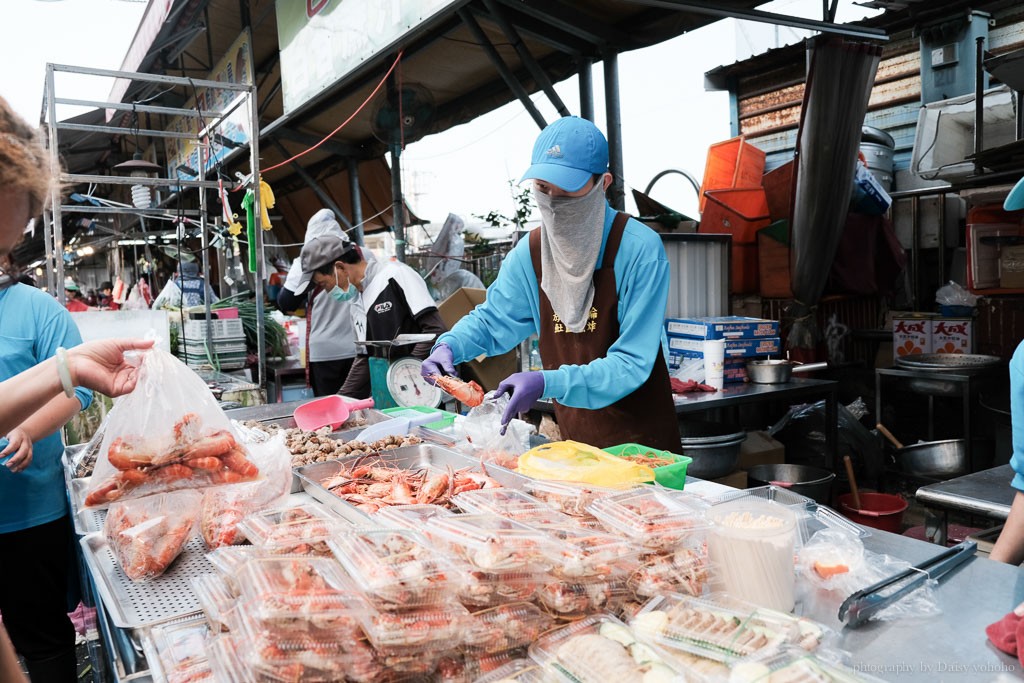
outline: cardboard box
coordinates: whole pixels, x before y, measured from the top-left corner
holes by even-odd
[[[747,381],[746,359],[726,359],[724,363],[723,377],[726,384],[741,383]],[[669,369],[671,373],[677,370],[685,359],[692,359],[697,357],[692,355],[686,355],[680,352],[675,352],[669,354]]]
[[[973,320],[969,318],[960,318],[942,317],[932,319],[932,353],[970,354],[973,350]]]
[[[687,319],[670,318],[666,319],[666,330],[669,335],[679,335],[704,339],[752,339],[779,336],[779,322],[760,318],[737,316],[721,316],[717,317],[703,317]]]
[[[764,464],[785,464],[785,446],[764,431],[747,431],[747,437],[740,447],[740,458],[738,466],[742,470],[746,470],[755,465]]]
[[[738,489],[747,489],[747,472],[742,470],[737,470],[737,471],[723,477],[709,481]]]
[[[912,312],[893,312],[893,341],[894,357],[932,352],[932,340],[931,335],[933,314]]]
[[[747,339],[727,339],[725,343],[725,357],[730,358],[747,358],[755,356],[778,354],[781,348],[781,341],[779,337],[771,337],[767,338]],[[670,354],[676,352],[688,357],[703,357],[703,349],[704,339],[668,335]]]
[[[1011,246],[1003,246],[1000,251],[999,268],[999,286],[1003,288],[1024,288],[1024,245],[1015,245]]]
[[[513,350],[499,356],[472,360],[463,364],[462,379],[477,381],[485,391],[493,391],[501,381],[517,371],[516,352]],[[484,302],[486,297],[486,290],[475,288],[460,288],[437,306],[442,319],[450,329],[463,317],[478,305]]]

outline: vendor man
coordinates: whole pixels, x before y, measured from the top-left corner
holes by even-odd
[[[533,148],[532,164],[521,179],[533,181],[533,191],[541,216],[541,226],[507,255],[486,300],[441,337],[423,366],[423,374],[455,374],[455,365],[480,355],[493,356],[505,353],[536,332],[544,370],[514,373],[498,385],[497,392],[511,395],[501,423],[530,410],[537,398],[552,398],[562,437],[602,447],[634,441],[656,449],[677,450],[680,442],[668,372],[661,343],[669,285],[669,265],[659,236],[645,225],[611,208],[604,195],[613,178],[608,171],[608,141],[593,123],[579,117],[564,117],[543,129]]]
[[[428,333],[434,335],[448,331],[422,277],[408,265],[395,261],[379,262],[370,251],[337,236],[328,234],[311,240],[303,246],[300,257],[303,272],[310,275],[313,281],[337,301],[351,300],[356,304],[351,307],[357,341],[390,341],[402,334]],[[371,395],[369,355],[392,360],[409,355],[422,359],[429,354],[433,341],[403,347],[365,346],[359,351],[346,379],[338,393],[355,398],[365,398]]]

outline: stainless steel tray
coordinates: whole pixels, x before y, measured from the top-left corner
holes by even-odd
[[[88,488],[91,482],[91,477],[77,478],[72,477],[73,469],[71,462],[77,450],[82,450],[80,446],[66,447],[62,460],[71,516],[75,533],[80,536],[102,530],[106,510],[83,510],[83,502]]]
[[[364,525],[373,518],[336,496],[320,484],[323,480],[338,473],[341,469],[363,456],[353,456],[342,459],[307,465],[295,470],[295,474],[302,482],[302,486],[309,495],[351,522]],[[458,469],[479,466],[478,460],[453,450],[428,443],[401,447],[381,453],[379,457],[385,463],[404,469],[413,470],[454,468]],[[500,467],[487,465],[487,473],[504,486],[509,488],[522,489],[525,479],[522,475]]]
[[[86,535],[80,539],[84,559],[93,581],[113,624],[118,627],[133,629],[165,622],[201,612],[201,608],[191,585],[191,578],[216,571],[206,557],[206,548],[200,536],[195,535],[163,575],[147,581],[135,582],[125,576],[103,534],[99,532]]]

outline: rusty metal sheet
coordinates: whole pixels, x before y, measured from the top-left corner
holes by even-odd
[[[803,97],[804,85],[801,84],[783,88],[758,96],[739,100],[738,105],[740,118],[756,115],[788,106],[799,105]]]
[[[883,107],[898,103],[902,103],[920,98],[921,90],[921,84],[920,75],[916,73],[909,77],[886,83],[875,85],[872,90],[868,105],[869,109]]]
[[[741,131],[747,135],[756,135],[774,131],[788,127],[796,127],[799,122],[800,106],[794,106],[785,109],[756,116],[741,120]]]

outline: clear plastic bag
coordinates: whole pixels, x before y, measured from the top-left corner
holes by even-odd
[[[260,469],[249,460],[246,447],[238,442],[228,419],[203,380],[174,356],[156,347],[143,353],[136,389],[120,399],[106,421],[104,437],[85,501],[86,508],[103,507],[112,502],[184,488],[193,489],[214,485],[256,480]]]
[[[180,491],[116,503],[110,506],[104,525],[104,533],[125,575],[134,581],[150,579],[161,575],[179,554],[192,536],[199,513],[201,494],[194,491]]]
[[[292,475],[290,464],[290,453],[285,446],[283,431],[279,432],[269,440],[249,446],[252,459],[266,478],[256,481],[210,488],[204,491],[200,522],[200,530],[207,547],[212,550],[222,546],[240,544],[245,541],[245,535],[239,532],[238,525],[250,513],[284,504],[291,487]]]
[[[979,297],[973,294],[957,283],[951,280],[936,291],[936,304],[948,306],[963,306],[973,308],[976,304]]]

